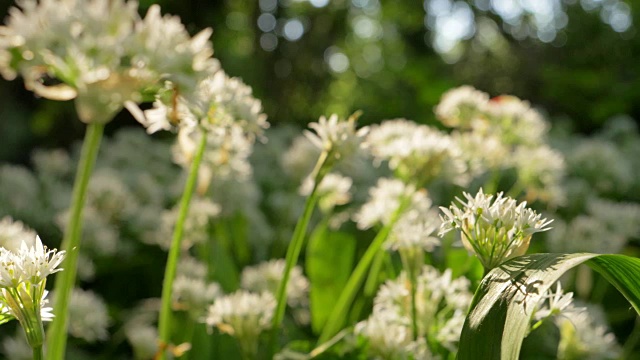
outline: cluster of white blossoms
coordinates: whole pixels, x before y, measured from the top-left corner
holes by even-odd
[[[76,288],[72,291],[69,303],[69,323],[68,332],[73,336],[84,340],[90,343],[107,340],[108,336],[108,327],[111,323],[106,304],[102,298],[92,291]]]
[[[145,93],[153,93],[163,86],[162,82],[167,79],[183,91],[190,91],[202,76],[220,67],[218,61],[212,58],[213,51],[209,40],[211,29],[205,29],[191,39],[178,17],[161,16],[159,6],[152,4],[143,20],[138,13],[137,1],[111,0],[93,0],[86,2],[78,0],[26,0],[19,3],[20,7],[11,8],[5,26],[0,27],[0,71],[5,78],[14,79],[18,73],[24,78],[26,87],[42,97],[58,100],[75,99],[80,119],[86,122],[107,122],[128,101],[141,102]],[[48,76],[60,81],[60,85],[46,86],[44,81]]]
[[[527,200],[540,200],[553,205],[562,204],[565,200],[565,193],[561,185],[564,179],[566,165],[562,154],[548,146],[546,136],[550,126],[540,113],[532,108],[529,103],[516,97],[503,95],[490,99],[487,94],[468,86],[463,86],[446,92],[435,110],[436,115],[443,124],[454,129],[450,135],[461,149],[463,159],[469,170],[469,176],[478,177],[485,173],[497,174],[506,169],[515,169],[517,180],[514,189],[523,192]]]
[[[354,181],[350,177],[344,176],[337,173],[329,173],[324,176],[317,188],[316,192],[319,199],[318,204],[319,209],[325,213],[331,213],[336,206],[348,204],[351,200],[350,190]],[[299,190],[299,193],[304,196],[310,195],[313,190],[314,185],[314,181],[312,177],[308,176],[305,179]]]
[[[378,224],[389,225],[391,222],[395,212],[403,210],[400,207],[403,203],[408,201],[418,204],[426,200],[426,193],[417,190],[415,186],[406,184],[399,179],[380,178],[375,186],[369,189],[369,199],[353,217],[359,229],[368,229]]]
[[[605,315],[601,308],[597,306],[589,304],[584,311],[576,312],[569,312],[553,319],[560,330],[560,342],[558,346],[558,359],[576,360],[587,359],[617,359],[621,358],[622,350],[616,339],[615,335],[607,328]]]
[[[244,352],[254,354],[256,350],[258,339],[261,333],[271,328],[271,323],[277,303],[271,292],[253,293],[243,290],[239,290],[231,294],[218,298],[213,305],[210,306],[205,320],[207,325],[218,328],[221,332],[229,334],[238,339]]]
[[[436,178],[444,178],[454,183],[462,185],[466,184],[469,179],[466,173],[467,168],[463,159],[461,150],[457,143],[447,134],[426,125],[421,125],[405,119],[386,120],[379,125],[372,126],[364,145],[371,153],[376,163],[387,161],[389,166],[394,172],[396,176],[406,182],[411,182],[419,186],[427,185]]]
[[[341,161],[355,154],[359,151],[363,138],[369,132],[369,127],[356,128],[356,120],[358,115],[357,113],[344,120],[339,118],[335,113],[328,118],[321,116],[318,121],[310,123],[309,126],[313,131],[305,130],[304,135],[319,149],[327,154],[327,160],[332,166],[336,161]]]
[[[537,321],[544,320],[551,317],[564,316],[569,316],[573,313],[578,313],[586,310],[585,308],[575,307],[573,301],[573,292],[565,293],[563,290],[560,282],[557,282],[556,290],[549,289],[546,294],[542,297],[533,314],[532,319]]]
[[[285,259],[275,259],[269,261],[263,262],[257,265],[244,268],[241,275],[241,288],[257,293],[268,292],[274,295],[276,294],[284,272],[285,266]],[[298,266],[295,266],[291,269],[290,278],[287,284],[287,304],[293,308],[308,307],[309,282],[307,278],[303,275],[302,268]]]
[[[5,218],[0,225],[0,239],[7,239],[7,247],[0,243],[0,324],[15,319],[19,321],[27,337],[28,342],[31,347],[41,346],[44,340],[44,335],[42,329],[42,321],[50,321],[53,317],[46,297],[48,293],[45,289],[47,277],[52,274],[62,270],[58,267],[62,262],[65,255],[64,251],[51,250],[43,245],[39,237],[19,223],[13,223]],[[20,240],[20,247],[15,249],[15,239],[8,239],[7,234]]]
[[[453,202],[449,208],[439,207],[443,213],[442,224],[439,235],[441,236],[454,229],[460,230],[462,242],[466,249],[477,256],[487,271],[496,267],[506,260],[524,254],[528,248],[533,233],[549,230],[548,226],[553,220],[543,219],[541,215],[526,207],[526,202],[517,203],[513,198],[503,197],[502,192],[495,195],[485,195],[481,188],[475,197],[465,192],[466,201],[456,197],[462,208]]]
[[[187,311],[196,321],[206,311],[207,307],[223,294],[222,289],[218,283],[207,281],[206,266],[193,258],[187,257],[181,260],[177,269],[178,273],[174,281],[172,292],[172,307],[174,310]]]
[[[355,332],[368,340],[370,353],[378,358],[385,359],[408,359],[410,354],[418,355],[417,359],[430,359],[435,344],[455,354],[467,309],[471,301],[470,282],[464,277],[453,279],[449,269],[442,273],[430,266],[425,265],[418,276],[415,297],[417,329],[416,339],[412,334],[411,283],[404,271],[397,279],[387,281],[380,289],[374,300],[373,313],[368,319],[356,325]]]

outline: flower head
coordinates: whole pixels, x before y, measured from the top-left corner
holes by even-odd
[[[471,122],[481,115],[489,100],[489,95],[470,86],[466,85],[452,89],[443,94],[439,104],[435,107],[435,113],[439,120],[445,125],[449,127],[459,127],[464,128],[469,127]]]
[[[467,250],[474,253],[480,259],[485,269],[490,270],[508,259],[524,254],[528,248],[531,237],[534,233],[550,230],[548,226],[553,220],[542,219],[541,215],[526,207],[526,202],[518,203],[513,199],[504,196],[500,192],[497,196],[485,195],[481,189],[474,198],[469,193],[464,193],[466,201],[456,198],[462,206],[461,208],[453,202],[449,208],[440,207],[443,213],[440,236],[454,229],[460,230],[463,243]]]
[[[41,96],[56,100],[75,99],[79,117],[86,122],[106,122],[128,101],[141,102],[145,93],[153,93],[162,86],[162,80],[170,80],[183,91],[189,91],[203,75],[218,68],[218,62],[211,57],[213,51],[208,40],[212,30],[208,29],[191,38],[177,17],[161,16],[158,5],[151,5],[143,21],[137,13],[137,1],[111,0],[92,0],[85,2],[77,0],[26,0],[20,2],[20,8],[11,8],[6,26],[0,27],[0,71],[5,78],[14,79],[18,73],[24,77],[26,87]],[[46,86],[42,82],[48,76],[60,81],[60,85]]]
[[[338,160],[350,156],[358,151],[363,137],[368,133],[368,127],[364,127],[360,129],[356,129],[356,119],[359,114],[357,113],[345,120],[340,119],[336,114],[331,115],[328,119],[322,115],[317,122],[310,123],[309,126],[314,132],[306,130],[304,134],[316,147],[328,154],[331,160]]]
[[[241,277],[241,282],[242,288],[256,293],[269,292],[275,296],[282,278],[285,267],[285,263],[284,259],[278,259],[265,262],[243,269]],[[295,266],[291,270],[289,282],[287,284],[287,302],[291,307],[302,306],[308,306],[309,282],[302,272],[302,268]]]

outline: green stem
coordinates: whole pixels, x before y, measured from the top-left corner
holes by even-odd
[[[376,255],[371,266],[368,276],[365,282],[364,289],[364,294],[368,297],[373,296],[377,288],[378,282],[378,276],[387,257],[387,253],[381,249]]]
[[[43,348],[41,345],[33,348],[32,347],[33,353],[33,360],[40,360],[44,359],[43,352]]]
[[[386,240],[394,225],[404,210],[410,199],[403,199],[401,203],[392,216],[388,224],[384,226],[376,236],[355,268],[336,303],[317,343],[321,344],[327,341],[341,329],[346,319],[348,311],[366,275],[370,265]]]
[[[161,308],[159,316],[159,338],[162,347],[170,344],[171,326],[171,301],[173,285],[175,278],[181,247],[185,222],[187,217],[190,203],[197,181],[198,170],[206,147],[207,134],[203,133],[197,148],[196,153],[191,165],[188,177],[181,200],[178,216],[174,230],[171,245],[165,270],[162,292]],[[160,354],[160,360],[164,360],[166,357],[165,351]]]
[[[71,292],[76,283],[77,261],[79,253],[83,219],[82,214],[90,177],[93,169],[103,134],[104,124],[98,123],[90,123],[87,128],[81,151],[81,155],[74,183],[72,199],[71,210],[61,246],[62,250],[66,250],[66,257],[61,266],[64,270],[57,277],[54,288],[55,295],[53,312],[55,316],[49,328],[49,334],[47,350],[47,360],[60,360],[64,359],[67,337],[68,305]]]
[[[312,173],[314,176],[314,183],[312,191],[306,199],[303,214],[297,223],[290,243],[287,249],[285,267],[282,279],[279,284],[276,298],[277,300],[277,307],[273,318],[271,336],[269,350],[272,355],[277,345],[277,332],[283,320],[286,307],[286,291],[291,271],[297,262],[303,246],[307,228],[317,201],[317,189],[324,176],[329,170],[324,168],[329,154],[323,151]]]

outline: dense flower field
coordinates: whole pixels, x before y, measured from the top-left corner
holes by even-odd
[[[400,118],[358,127],[358,114],[321,116],[304,131],[291,126],[269,126],[260,101],[241,79],[228,76],[213,56],[209,29],[190,37],[178,18],[162,14],[157,5],[140,18],[135,1],[24,0],[18,3],[0,30],[0,72],[8,81],[18,77],[38,96],[56,100],[74,100],[80,120],[87,124],[87,138],[72,151],[50,149],[33,152],[30,167],[0,164],[0,322],[3,326],[1,348],[6,359],[413,359],[495,358],[514,359],[619,359],[637,354],[640,327],[634,326],[640,302],[640,261],[636,258],[640,227],[640,136],[634,120],[622,116],[611,120],[603,130],[586,138],[551,126],[541,111],[527,101],[508,95],[494,97],[466,85],[446,91],[433,111],[439,123],[431,124]],[[115,115],[125,108],[141,126],[127,126],[108,138],[102,132]]]

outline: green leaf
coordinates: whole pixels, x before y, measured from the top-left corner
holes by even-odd
[[[313,332],[319,333],[322,329],[332,311],[334,306],[348,279],[352,269],[356,250],[356,239],[350,233],[329,230],[325,225],[319,225],[312,234],[307,245],[306,270],[311,284],[310,297],[311,319]]]
[[[523,340],[526,335],[532,313],[536,305],[549,288],[562,274],[578,265],[585,263],[600,273],[623,294],[636,310],[640,314],[640,259],[621,255],[604,255],[580,253],[578,254],[537,254],[521,256],[510,260],[491,271],[483,280],[475,295],[461,335],[458,359],[518,359]]]

